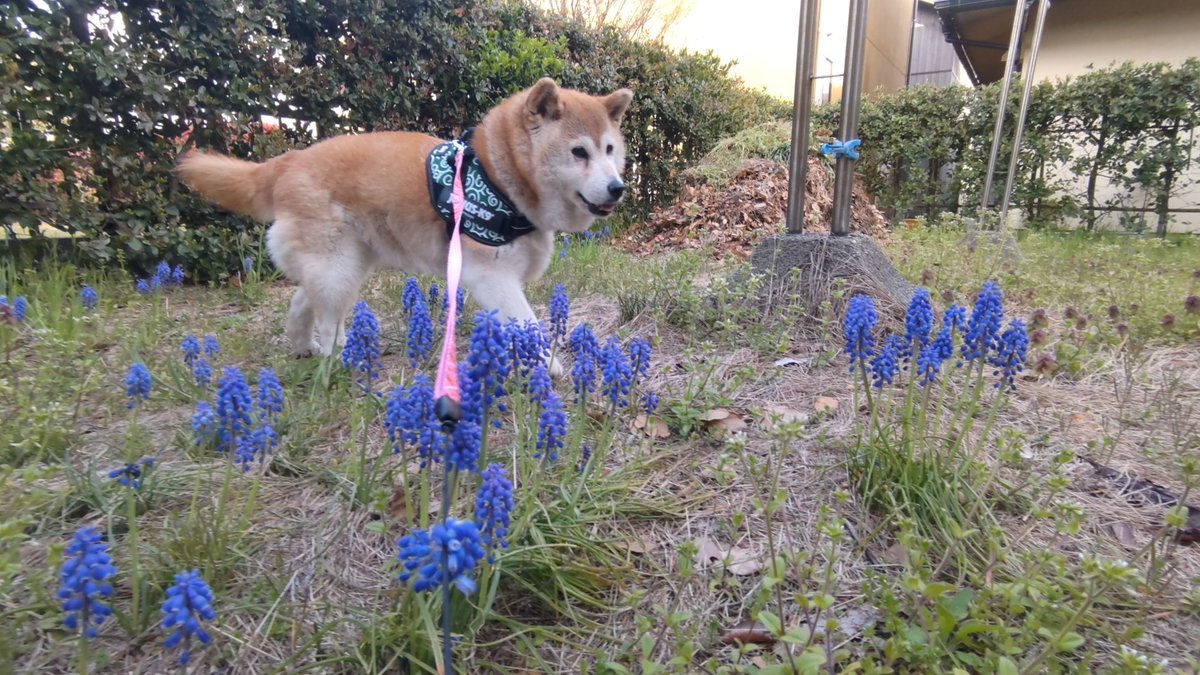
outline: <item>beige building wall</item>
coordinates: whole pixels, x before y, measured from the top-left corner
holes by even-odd
[[[910,0],[869,0],[864,52],[863,93],[870,93],[880,89],[884,91],[895,91],[905,88],[907,81],[907,70],[913,22],[914,1]]]
[[[1034,75],[1038,81],[1059,80],[1085,73],[1091,65],[1100,69],[1123,61],[1181,63],[1189,57],[1200,58],[1200,0],[1052,0],[1047,16],[1042,45],[1039,52]],[[1181,182],[1190,185],[1172,197],[1170,207],[1175,208],[1200,208],[1200,167],[1194,166],[1181,177]],[[1126,195],[1114,185],[1101,183],[1097,191],[1097,201],[1101,204],[1120,194],[1125,200],[1124,206],[1154,208],[1154,196],[1141,193]],[[1200,232],[1200,213],[1175,213],[1168,229],[1173,232]],[[1086,177],[1076,177],[1065,168],[1059,168],[1059,175],[1074,183],[1075,194],[1086,194]],[[1120,230],[1122,213],[1109,211],[1101,220],[1102,227]],[[1126,217],[1140,215],[1145,218],[1147,227],[1153,230],[1158,219],[1155,213],[1126,213]],[[1032,30],[1032,20],[1025,35],[1024,60],[1028,62]]]

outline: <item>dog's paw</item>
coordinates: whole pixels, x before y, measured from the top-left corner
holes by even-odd
[[[565,370],[560,360],[556,357],[551,357],[549,364],[549,372],[552,378],[557,379],[561,379],[565,374]]]
[[[296,359],[303,359],[310,358],[318,354],[320,349],[318,343],[314,340],[309,343],[306,347],[293,350],[293,357]]]

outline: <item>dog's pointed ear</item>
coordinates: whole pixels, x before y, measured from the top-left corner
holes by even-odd
[[[550,77],[542,77],[528,92],[525,102],[525,108],[527,120],[535,125],[544,120],[557,120],[561,116],[562,108],[558,85]]]
[[[610,118],[614,124],[619,125],[633,98],[633,93],[630,89],[622,88],[603,98],[603,102]]]

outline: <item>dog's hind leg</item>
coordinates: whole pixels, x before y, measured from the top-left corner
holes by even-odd
[[[345,320],[351,309],[362,283],[371,272],[367,263],[359,259],[352,260],[344,255],[324,262],[324,268],[306,288],[306,292],[313,305],[321,355],[331,356],[335,349],[345,344]]]
[[[298,357],[306,357],[315,354],[319,351],[319,346],[314,337],[314,331],[315,315],[311,304],[303,288],[297,289],[292,298],[287,317],[286,326],[286,333],[292,348],[293,353]]]

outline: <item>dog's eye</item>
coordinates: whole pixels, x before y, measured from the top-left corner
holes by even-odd
[[[608,155],[612,155],[614,151],[614,149],[613,145],[609,144],[606,149],[606,151]]]
[[[572,149],[572,153],[576,158],[583,159],[588,159],[588,153],[586,149],[580,146]]]

